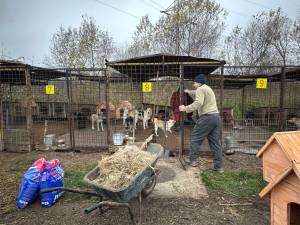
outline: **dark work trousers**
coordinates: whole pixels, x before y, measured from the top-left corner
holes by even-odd
[[[209,114],[201,115],[199,119],[197,120],[192,133],[191,136],[190,151],[189,155],[190,159],[191,162],[199,160],[198,159],[199,155],[200,147],[205,137],[207,137],[211,151],[212,151],[213,157],[214,169],[218,169],[222,167],[222,151],[220,141],[220,117],[218,113],[214,114]]]

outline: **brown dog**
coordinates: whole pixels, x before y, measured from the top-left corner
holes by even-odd
[[[166,120],[166,125],[165,122],[165,121],[157,119],[158,118],[154,118],[153,120],[155,131],[156,136],[158,136],[158,128],[162,129],[164,132],[166,138],[168,137],[167,134],[168,130],[171,134],[172,133],[171,129],[174,125],[176,121],[171,119],[167,121]]]

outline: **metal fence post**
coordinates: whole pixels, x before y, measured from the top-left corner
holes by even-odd
[[[281,130],[284,130],[286,128],[285,121],[285,115],[284,102],[286,94],[286,68],[285,66],[281,68],[280,88],[280,121],[279,126]]]
[[[180,144],[179,149],[179,160],[181,164],[182,165],[184,170],[186,170],[184,163],[182,159],[182,157],[184,146],[184,129],[183,112],[180,112],[180,124],[179,141]],[[184,104],[183,103],[184,83],[184,67],[181,63],[179,66],[180,84],[180,105]]]
[[[73,138],[72,121],[72,114],[71,103],[71,99],[70,82],[70,74],[68,69],[66,69],[66,80],[67,88],[68,110],[68,119],[69,135],[70,147],[72,150],[73,146]]]
[[[223,110],[224,94],[224,67],[222,64],[221,71],[221,82],[220,87],[221,85],[220,90],[220,116],[221,120],[220,123],[221,121],[220,136],[220,141],[222,146],[223,134]]]
[[[30,73],[28,67],[26,67],[25,70],[26,91],[26,128],[29,135],[29,143],[28,147],[29,152],[32,150],[34,145],[33,140],[33,130],[32,109],[32,95],[31,80]]]
[[[106,124],[107,132],[107,146],[109,147],[110,143],[111,145],[111,140],[110,136],[111,136],[110,132],[111,126],[110,115],[109,98],[109,80],[110,78],[109,73],[106,68],[105,71],[105,98],[106,104],[107,120]]]
[[[3,98],[2,88],[0,84],[0,151],[3,151],[5,146],[4,145],[4,125],[3,110],[2,98]]]

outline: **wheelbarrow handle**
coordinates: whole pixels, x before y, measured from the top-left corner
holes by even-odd
[[[102,205],[100,201],[99,203],[93,205],[89,207],[84,210],[85,213],[88,214],[96,209]]]
[[[41,194],[50,192],[55,191],[61,190],[62,191],[71,192],[76,193],[83,194],[91,196],[102,197],[101,195],[95,192],[85,191],[80,190],[71,188],[63,187],[53,187],[55,188],[50,188],[42,189],[40,192]]]

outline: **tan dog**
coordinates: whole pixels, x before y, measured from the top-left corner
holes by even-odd
[[[156,136],[158,136],[158,128],[162,129],[164,132],[166,138],[168,137],[167,134],[168,130],[171,134],[172,133],[171,129],[174,125],[176,121],[171,119],[167,121],[166,120],[166,125],[165,122],[165,121],[157,119],[158,118],[154,118],[153,120],[155,131]]]

